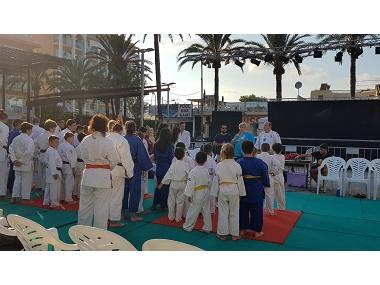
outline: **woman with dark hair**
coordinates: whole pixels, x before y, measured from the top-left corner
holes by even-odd
[[[176,145],[177,141],[178,143],[178,138],[181,130],[180,129],[176,124],[172,129],[172,141],[173,145]]]
[[[153,152],[154,158],[156,165],[156,171],[157,185],[159,185],[167,172],[171,164],[174,157],[174,147],[172,143],[172,138],[171,133],[169,128],[164,128],[160,130],[158,139],[155,144]],[[163,210],[167,209],[167,201],[168,197],[169,189],[168,185],[164,185],[160,190],[156,188],[155,190],[153,203],[152,210],[156,210],[157,205],[160,205],[161,209]]]
[[[106,137],[108,118],[103,115],[94,115],[90,121],[89,129],[93,132],[91,135],[85,137],[80,144],[80,149],[81,157],[85,164],[81,185],[79,209],[78,214],[78,224],[97,227],[103,229],[107,229],[107,225],[109,212],[109,200],[112,186],[111,179],[111,171],[119,161],[112,141]]]
[[[156,137],[156,141],[158,139],[161,129],[165,128],[169,128],[169,125],[165,123],[160,123],[160,124],[157,129]]]
[[[122,215],[125,219],[124,209],[128,209],[130,213],[132,222],[144,220],[137,215],[139,204],[141,196],[141,180],[142,172],[150,170],[153,167],[146,150],[144,145],[142,141],[136,134],[136,125],[134,121],[127,121],[125,125],[126,127],[126,138],[129,144],[132,158],[134,165],[133,177],[129,179],[126,179],[124,190],[123,207]]]

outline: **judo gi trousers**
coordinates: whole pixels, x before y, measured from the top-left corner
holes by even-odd
[[[49,205],[52,207],[60,206],[59,205],[59,197],[61,190],[61,181],[62,180],[58,179],[51,183],[46,183],[45,188],[44,194],[44,198],[43,205]]]
[[[239,236],[239,207],[240,197],[238,193],[237,186],[233,185],[234,186],[223,186],[226,187],[236,187],[236,193],[232,194],[220,192],[218,198],[218,218],[217,235],[228,235],[230,234],[234,236]]]
[[[80,196],[80,192],[82,176],[83,172],[81,173],[76,172],[75,178],[75,182],[74,185],[75,183],[73,194],[79,197]]]
[[[184,202],[185,197],[184,196],[184,191],[186,187],[186,181],[171,181],[171,183],[169,188],[168,203],[168,219],[171,220],[176,220],[177,222],[181,220],[182,218]]]
[[[66,202],[70,202],[73,201],[72,195],[74,190],[75,183],[73,174],[65,174],[63,175],[64,183],[64,199]]]
[[[204,224],[202,228],[205,231],[212,231],[212,226],[210,210],[209,201],[209,190],[202,190],[200,191],[195,191],[192,198],[192,203],[191,203],[186,216],[186,220],[182,228],[187,231],[192,231],[196,223],[198,217],[201,212]],[[185,195],[185,199],[187,198]]]
[[[274,212],[274,191],[273,186],[269,187],[265,187],[264,189],[265,193],[265,210],[266,210],[271,214],[275,213]],[[271,185],[273,185],[272,183],[271,181]]]
[[[33,171],[15,171],[15,179],[12,192],[12,198],[20,198],[20,197],[25,200],[30,200],[31,191],[32,187],[33,179]]]
[[[244,202],[246,201],[242,201],[240,202],[240,206],[239,213],[240,211],[239,218],[240,230],[248,230],[246,229],[252,230],[256,232],[260,232],[262,231],[263,223],[263,201],[254,203]]]
[[[109,213],[109,204],[111,189],[107,188],[97,188],[81,185],[81,194],[79,206],[78,217],[78,224],[83,225],[92,226],[103,229],[107,229]]]
[[[112,178],[112,184],[113,188],[111,190],[110,197],[109,216],[109,220],[112,221],[119,221],[121,220],[121,216],[122,206],[124,194],[125,178],[123,177],[116,177],[118,176]]]
[[[34,177],[33,177],[35,184],[36,188],[44,189],[45,187],[45,178],[43,174],[44,167],[38,159],[35,159],[34,162]]]
[[[285,210],[286,206],[285,194],[285,190],[284,183],[274,183],[273,186],[274,190],[274,194],[276,198],[277,204],[277,208],[280,210]]]
[[[123,209],[128,209],[130,213],[134,213],[138,212],[139,202],[140,204],[141,190],[141,172],[137,174],[136,174],[131,178],[125,180],[124,194],[123,201]]]
[[[13,169],[13,165],[14,166],[12,162],[10,162],[9,167],[8,177],[7,182],[7,188],[11,191],[13,191],[13,188],[15,180],[15,170]]]
[[[0,161],[0,196],[5,196],[7,193],[7,188],[8,170],[8,161],[6,160],[2,161]]]
[[[210,196],[210,213],[213,214],[215,213],[216,207],[216,197]]]
[[[141,193],[140,200],[138,208],[138,212],[142,212],[144,211],[143,204],[144,198],[144,194],[148,192],[147,190],[148,186],[147,181],[147,176],[142,175],[141,182]]]

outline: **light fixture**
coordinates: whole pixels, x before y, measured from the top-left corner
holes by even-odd
[[[295,59],[297,63],[302,63],[303,61],[303,57],[298,54],[295,54]]]
[[[343,52],[342,51],[338,52],[335,56],[335,62],[343,63],[342,62]]]
[[[256,64],[254,65],[259,66],[261,62],[262,61],[255,59],[257,58],[251,58],[251,60],[250,60],[252,64]]]
[[[380,46],[376,47],[375,48],[375,54],[380,54]]]
[[[235,60],[234,63],[241,68],[243,68],[244,64],[245,63],[238,60]]]
[[[264,61],[268,63],[268,62],[272,62],[273,58],[273,54],[269,53],[265,55],[264,60]]]
[[[322,58],[322,51],[320,49],[316,48],[315,50],[314,48],[314,52],[313,57],[316,58]]]

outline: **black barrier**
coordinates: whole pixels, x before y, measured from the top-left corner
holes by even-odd
[[[223,124],[227,125],[228,129],[228,131],[233,137],[239,131],[238,126],[242,121],[242,112],[238,111],[213,111],[212,114],[212,122],[210,130],[210,137],[213,139],[220,131],[220,126]]]

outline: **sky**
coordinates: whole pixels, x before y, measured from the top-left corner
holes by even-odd
[[[318,90],[322,82],[331,85],[331,90],[349,90],[350,56],[344,53],[342,66],[334,61],[335,52],[327,52],[320,60],[312,57],[305,58],[301,66],[302,75],[299,76],[293,64],[289,64],[285,67],[286,71],[282,78],[283,98],[297,98],[297,91],[294,86],[297,81],[301,81],[303,85],[299,95],[309,99],[311,90]],[[171,87],[170,99],[180,103],[190,103],[185,99],[200,98],[200,67],[198,63],[192,70],[190,64],[186,64],[178,71],[177,55],[182,50],[195,42],[199,42],[199,38],[195,35],[184,35],[183,43],[178,36],[174,35],[174,43],[171,42],[167,35],[162,35],[162,41],[160,45],[162,82],[166,83],[173,82],[177,84]],[[275,78],[272,67],[261,63],[258,67],[247,61],[243,68],[244,72],[236,65],[230,64],[226,66],[222,64],[219,81],[220,87],[220,99],[223,95],[226,102],[235,102],[239,100],[240,96],[253,94],[270,98],[275,98]],[[375,84],[380,83],[380,55],[375,55],[375,47],[365,48],[357,63],[357,89],[374,88]],[[209,96],[214,93],[214,69],[204,68],[204,88]],[[142,34],[135,36],[134,40],[139,41],[137,45],[141,48],[153,47],[153,34],[148,34],[144,43]],[[235,34],[231,38],[241,38],[247,40],[263,42],[262,36],[255,34],[249,34],[239,35]],[[146,58],[154,63],[154,52],[144,54]],[[155,104],[152,96],[146,96],[145,101]],[[154,72],[151,77],[153,81],[149,83],[155,84],[155,77]],[[167,95],[163,94],[165,104]],[[314,42],[314,36],[309,40]]]

